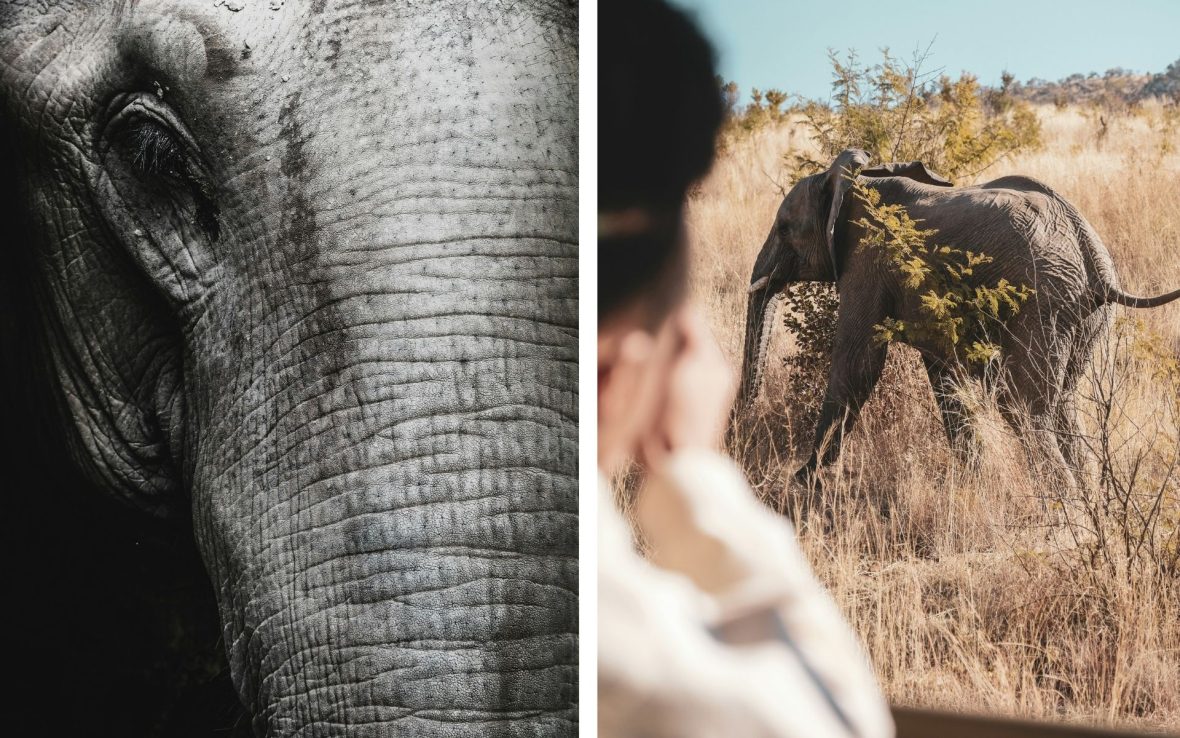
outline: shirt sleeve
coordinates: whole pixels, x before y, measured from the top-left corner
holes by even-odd
[[[734,464],[715,454],[679,454],[640,493],[636,519],[652,550],[648,560],[638,555],[631,544],[630,528],[617,511],[607,487],[600,492],[599,591],[599,727],[602,736],[854,736],[884,738],[893,735],[889,714],[864,656],[837,608],[813,577],[796,543],[791,525],[759,504]]]

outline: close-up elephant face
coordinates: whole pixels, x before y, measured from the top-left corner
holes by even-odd
[[[13,144],[22,200],[36,238],[22,244],[75,460],[113,493],[156,516],[192,515],[196,541],[217,596],[231,675],[258,734],[384,734],[397,723],[400,735],[565,735],[576,721],[576,9],[540,0],[500,9],[484,3],[144,2],[8,4],[0,8],[0,113]]]

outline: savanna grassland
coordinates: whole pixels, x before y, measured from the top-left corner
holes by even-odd
[[[796,520],[802,546],[861,636],[892,702],[906,705],[1180,731],[1180,354],[1180,302],[1153,310],[1118,309],[1118,326],[1082,384],[1079,410],[1087,444],[1093,451],[1084,491],[1064,496],[1054,479],[1031,472],[1017,440],[978,388],[964,387],[975,407],[982,449],[976,466],[958,464],[948,446],[929,384],[912,349],[894,344],[887,369],[836,465],[824,473],[823,499]],[[1107,243],[1124,288],[1135,294],[1153,294],[1180,287],[1180,134],[1156,102],[1132,112],[1101,115],[1076,107],[1037,106],[1042,147],[1004,158],[959,186],[1019,172],[1043,180],[1075,204]],[[784,160],[814,152],[817,144],[797,114],[729,142],[706,181],[693,193],[688,209],[695,295],[736,373],[740,366],[749,273],[782,196]],[[810,447],[812,428],[798,408],[815,401],[788,388],[791,369],[782,361],[796,349],[779,310],[760,398],[731,446],[767,504],[786,511],[801,492],[790,480]]]

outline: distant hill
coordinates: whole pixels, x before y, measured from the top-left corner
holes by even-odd
[[[1167,67],[1166,71],[1154,74],[1138,73],[1120,68],[1113,68],[1103,73],[1075,74],[1061,80],[1051,81],[1035,78],[1025,82],[1013,81],[1007,84],[1008,92],[1017,98],[1037,103],[1072,104],[1101,103],[1109,105],[1113,103],[1132,104],[1151,98],[1180,103],[1180,58]]]

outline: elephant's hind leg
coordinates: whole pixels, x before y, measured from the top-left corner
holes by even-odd
[[[1002,414],[1019,439],[1029,468],[1032,473],[1037,496],[1044,511],[1049,512],[1054,503],[1060,503],[1074,496],[1078,488],[1073,466],[1068,462],[1059,441],[1060,437],[1056,410],[1031,410],[1006,388],[1000,394],[999,403]]]
[[[1019,436],[1030,467],[1047,486],[1039,495],[1043,506],[1048,509],[1050,500],[1059,502],[1075,496],[1078,487],[1073,465],[1068,462],[1061,443],[1060,416],[1061,407],[1068,364],[1073,352],[1075,332],[1057,333],[1039,326],[1037,331],[1026,330],[1018,332],[1026,340],[1011,344],[1005,363],[1004,379],[999,396],[1001,410],[1006,420]],[[1045,321],[1045,325],[1052,325],[1058,321]]]
[[[1076,404],[1071,394],[1062,397],[1054,412],[1054,424],[1057,443],[1065,462],[1077,477],[1084,471],[1087,455],[1082,440],[1081,431],[1076,418]]]

